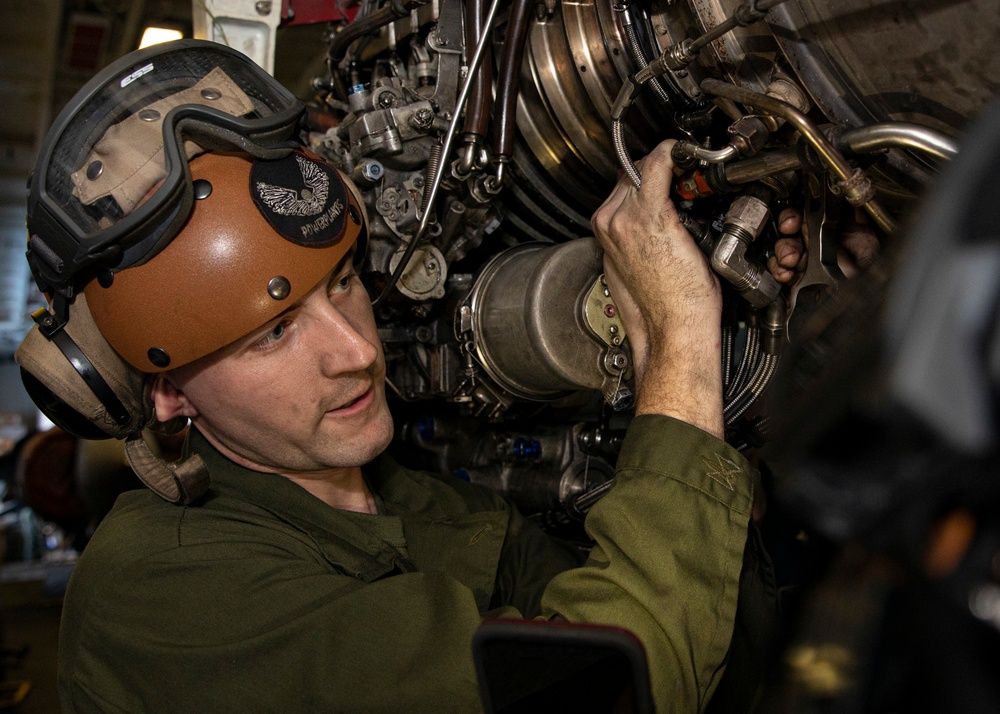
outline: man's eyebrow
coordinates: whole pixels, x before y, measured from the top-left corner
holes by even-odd
[[[335,277],[341,273],[346,263],[353,260],[356,246],[352,246],[348,251],[326,275],[324,279],[328,285]],[[306,297],[316,286],[312,288],[297,301],[271,319],[267,324],[278,318],[284,316],[285,314],[298,308]],[[317,286],[322,282],[320,281]]]
[[[260,333],[266,330],[266,327],[286,314],[299,308],[302,302],[306,297],[316,287],[312,288],[297,301],[274,316],[258,328],[248,333],[243,344],[254,341],[254,338]],[[325,275],[325,281],[327,285],[338,275],[341,273],[347,263],[353,260],[356,250],[356,245],[353,245],[348,251],[329,272]]]

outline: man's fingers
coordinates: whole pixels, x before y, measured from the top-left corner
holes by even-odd
[[[639,193],[650,200],[661,201],[669,200],[673,176],[674,163],[671,152],[677,140],[669,139],[660,143],[642,161],[642,183]]]
[[[781,238],[775,242],[775,256],[779,265],[785,268],[793,269],[798,265],[803,253],[803,246],[801,242],[798,238]]]
[[[802,214],[798,209],[789,207],[782,210],[778,218],[778,222],[779,232],[785,235],[793,235],[799,232],[802,226]]]
[[[612,192],[592,216],[591,225],[599,243],[605,248],[604,239],[609,235],[611,219],[621,208],[631,188],[631,183],[627,177],[623,176],[619,180]]]

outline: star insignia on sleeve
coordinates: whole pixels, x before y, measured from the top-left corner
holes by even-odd
[[[719,454],[715,454],[713,459],[703,456],[702,460],[707,469],[706,473],[711,478],[724,486],[731,491],[735,489],[737,479],[742,470],[738,465]]]

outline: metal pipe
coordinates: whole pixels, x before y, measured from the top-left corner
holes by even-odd
[[[497,81],[493,150],[495,159],[504,161],[512,155],[519,83],[531,11],[534,6],[533,0],[514,0],[511,7]]]
[[[693,41],[689,49],[690,53],[695,53],[704,47],[738,26],[747,26],[761,20],[768,10],[786,1],[787,0],[747,0],[749,1],[736,8],[733,14],[723,22],[697,38]]]
[[[492,55],[490,45],[487,45],[486,58],[481,62],[472,87],[463,129],[464,134],[481,137],[486,135],[489,123],[490,104],[492,99],[492,63],[488,56]],[[477,47],[486,33],[483,23],[485,6],[483,0],[467,0],[466,9],[466,46],[470,48]]]
[[[759,110],[779,116],[794,126],[816,151],[837,178],[839,186],[850,204],[863,207],[883,231],[892,232],[895,227],[894,219],[873,199],[874,189],[861,170],[853,168],[843,156],[805,115],[791,104],[745,88],[714,79],[705,79],[700,86],[708,94],[722,96],[753,106]]]
[[[836,142],[844,148],[854,153],[870,153],[889,148],[904,148],[921,151],[937,158],[952,159],[958,152],[957,142],[942,134],[923,126],[909,123],[887,122],[844,131]],[[795,146],[765,152],[749,159],[728,163],[723,167],[725,183],[735,185],[748,184],[770,176],[801,168],[802,163],[800,151]]]
[[[707,163],[722,163],[738,155],[738,150],[735,146],[730,145],[718,150],[712,150],[702,146],[694,142],[684,140],[675,144],[673,151],[680,153]]]
[[[892,147],[907,148],[921,151],[941,159],[952,159],[958,154],[958,143],[946,135],[921,125],[902,122],[884,122],[844,131],[839,141],[852,152],[861,153],[869,153]]]
[[[728,184],[740,185],[754,182],[773,175],[800,168],[801,162],[798,151],[793,147],[761,153],[752,158],[726,164],[723,168],[725,180]]]
[[[469,68],[469,72],[461,88],[450,124],[444,136],[441,153],[444,160],[450,155],[458,122],[476,75],[476,71],[483,58],[486,47],[489,41],[489,29],[492,25],[501,0],[492,0],[484,22],[482,38],[477,46]],[[396,269],[391,275],[386,285],[373,302],[373,308],[377,308],[395,286],[408,265],[417,246],[426,231],[440,187],[444,171],[438,171],[427,195],[426,208],[422,214],[417,232],[410,241]]]

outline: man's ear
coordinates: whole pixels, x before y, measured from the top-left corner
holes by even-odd
[[[185,395],[166,374],[156,374],[150,393],[154,403],[156,417],[158,421],[165,422],[177,417],[186,417],[190,419],[198,416],[198,411]]]

